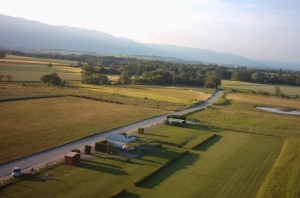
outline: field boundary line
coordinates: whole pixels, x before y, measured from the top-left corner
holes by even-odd
[[[11,101],[26,100],[37,99],[48,98],[63,97],[65,97],[65,95],[48,95],[46,96],[34,96],[22,97],[10,98],[4,99],[0,99],[0,102],[7,102]]]

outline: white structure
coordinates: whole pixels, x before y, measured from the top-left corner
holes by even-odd
[[[168,122],[171,124],[175,122],[179,123],[183,125],[185,122],[185,120],[178,119],[172,118],[168,118]]]
[[[108,144],[122,149],[123,148],[125,148],[127,143],[129,143],[133,142],[137,140],[137,138],[129,136],[122,135],[118,134],[109,134],[106,138]]]

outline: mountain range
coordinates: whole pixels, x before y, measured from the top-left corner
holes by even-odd
[[[121,37],[115,37],[109,34],[93,30],[84,29],[64,26],[54,26],[30,20],[8,16],[0,14],[0,47],[6,47],[12,49],[20,48],[43,49],[68,50],[73,51],[113,54],[139,55],[150,56],[173,57],[175,58],[188,61],[198,61],[204,63],[208,63],[238,66],[261,67],[265,67],[300,70],[300,68],[298,64],[276,62],[272,61],[264,61],[251,59],[240,55],[229,53],[212,51],[212,50],[193,48],[183,47],[171,45],[147,44],[141,43]]]

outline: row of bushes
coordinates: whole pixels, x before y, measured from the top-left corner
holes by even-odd
[[[156,139],[157,143],[164,144],[171,146],[177,147],[180,148],[181,146],[180,145],[176,143],[163,141],[159,140],[157,140]]]
[[[99,98],[95,98],[87,96],[79,95],[68,95],[72,97],[77,97],[81,98],[88,99],[96,101],[107,102],[117,104],[124,104],[122,102],[109,100]]]
[[[208,138],[204,140],[200,142],[199,142],[193,146],[189,147],[189,149],[194,150],[194,149],[202,144],[203,144],[212,138],[216,136],[216,134],[211,135],[213,136],[206,137]]]
[[[188,153],[189,153],[189,151],[185,151],[179,154],[179,155],[165,163],[161,165],[152,171],[142,176],[136,180],[131,184],[134,186],[136,186],[142,182],[164,168],[170,164],[174,162],[181,157]]]

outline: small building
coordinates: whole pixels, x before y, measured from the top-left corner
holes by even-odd
[[[176,120],[182,124],[186,124],[186,117],[185,116],[175,115],[168,115],[167,118],[169,122],[169,118],[171,122],[176,122]]]
[[[181,123],[179,124],[183,125],[185,124],[185,120],[170,118],[168,118],[168,121],[170,125],[171,125],[176,122],[177,123]]]
[[[68,165],[72,165],[72,166],[76,165],[80,163],[80,153],[74,152],[69,152],[69,153],[65,155],[65,163]]]
[[[115,147],[123,149],[124,148],[125,148],[127,143],[130,143],[135,141],[138,139],[135,137],[125,135],[115,134],[109,134],[106,138],[108,145],[111,145]]]

